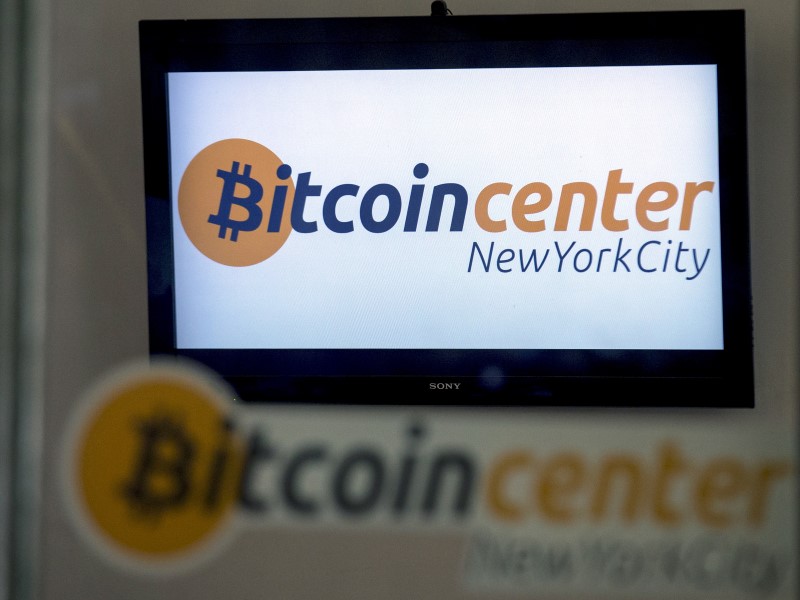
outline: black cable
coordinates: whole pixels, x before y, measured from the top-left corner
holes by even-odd
[[[448,8],[444,0],[434,0],[431,4],[431,16],[442,16],[453,15],[452,11]]]

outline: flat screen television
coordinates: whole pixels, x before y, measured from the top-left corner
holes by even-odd
[[[242,401],[297,404],[471,406],[753,407],[754,401],[749,253],[744,10],[670,12],[141,21],[140,30],[151,354],[181,356],[204,363],[224,377]]]

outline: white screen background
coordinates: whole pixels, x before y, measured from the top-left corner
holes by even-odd
[[[169,75],[169,117],[174,237],[177,344],[182,348],[722,349],[722,309],[719,240],[718,154],[715,65],[668,66],[453,70],[220,73],[173,73]],[[311,171],[311,184],[322,185],[322,197],[307,201],[306,219],[320,222],[316,234],[293,233],[273,257],[252,267],[229,267],[213,262],[196,250],[182,229],[177,212],[177,186],[187,165],[200,150],[218,140],[242,137],[266,145],[297,173]],[[382,235],[366,232],[358,220],[358,201],[367,188],[389,182],[401,192],[405,207],[396,227]],[[646,232],[635,222],[635,197],[646,184],[658,181],[675,182],[680,192],[678,207],[653,218],[670,217],[670,232]],[[539,233],[520,232],[511,221],[511,198],[526,182],[543,181],[553,189],[553,204],[546,214],[547,230]],[[598,209],[593,232],[578,232],[579,200],[567,231],[552,231],[561,185],[586,180],[598,190]],[[463,232],[449,232],[451,206],[446,202],[439,232],[423,231],[432,186],[452,181],[465,187],[471,199]],[[600,204],[609,170],[622,169],[622,180],[634,183],[633,194],[620,196],[615,216],[630,219],[627,232],[607,232],[599,222]],[[508,231],[488,234],[475,224],[472,206],[481,188],[498,181],[512,183],[511,197],[492,200],[492,217],[507,218]],[[322,199],[331,188],[346,182],[360,186],[359,198],[339,202],[338,218],[355,220],[355,232],[341,235],[328,231],[321,219]],[[626,262],[632,267],[637,249],[650,239],[662,242],[650,265],[660,269],[654,273],[610,269],[618,242],[633,249]],[[681,263],[689,272],[660,271],[668,239],[674,254],[679,242],[709,256],[699,277],[687,279],[696,269],[688,252]],[[717,181],[713,192],[698,196],[690,232],[677,230],[684,183]],[[564,266],[584,247],[596,258],[605,247],[604,263],[581,273],[570,267],[559,272],[554,242],[563,247],[576,243]],[[418,232],[402,232],[409,189],[417,182],[427,185]],[[495,242],[494,265],[488,273],[476,262],[467,272],[473,242],[486,251]],[[542,270],[521,272],[519,256],[551,249]],[[501,249],[513,250],[512,273],[499,272],[495,262]],[[431,168],[421,182],[411,173],[419,161]]]

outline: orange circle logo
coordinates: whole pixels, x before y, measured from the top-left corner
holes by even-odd
[[[117,370],[93,390],[90,403],[72,431],[67,480],[73,505],[88,530],[107,547],[116,550],[115,555],[155,566],[165,560],[171,562],[196,555],[198,550],[205,548],[225,530],[223,524],[233,516],[237,499],[237,473],[243,461],[243,443],[233,430],[223,396],[227,390],[205,371],[187,364],[164,364]]]
[[[247,139],[226,139],[212,144],[200,151],[187,166],[180,183],[178,195],[178,206],[181,223],[188,237],[198,250],[213,261],[230,266],[250,266],[266,260],[281,248],[291,232],[290,216],[294,190],[290,167],[265,146]]]

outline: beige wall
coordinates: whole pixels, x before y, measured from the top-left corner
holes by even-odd
[[[61,0],[40,2],[40,19],[47,25],[43,48],[47,51],[45,86],[47,104],[42,163],[35,166],[46,192],[41,199],[46,288],[37,290],[44,302],[43,375],[40,402],[43,432],[38,551],[35,557],[35,598],[42,600],[105,598],[221,598],[227,571],[241,580],[249,576],[243,566],[258,568],[253,553],[273,562],[283,560],[277,546],[297,555],[329,546],[372,563],[376,549],[389,561],[402,565],[413,551],[434,558],[448,552],[448,539],[436,538],[408,550],[388,536],[368,549],[357,539],[317,533],[296,542],[290,532],[276,532],[267,551],[254,539],[245,539],[237,555],[183,583],[143,584],[108,568],[81,544],[68,522],[56,488],[59,445],[64,421],[85,388],[108,368],[147,353],[147,315],[145,229],[137,28],[137,20],[160,18],[428,15],[430,3],[372,1],[326,2],[322,1],[214,2],[165,0]],[[597,422],[611,428],[704,422],[735,437],[740,428],[757,426],[794,428],[798,415],[798,314],[798,259],[800,252],[798,173],[799,10],[797,0],[757,0],[736,2],[642,1],[574,1],[451,0],[449,6],[455,14],[716,8],[747,8],[751,221],[757,406],[753,411],[672,413],[580,411],[562,418],[583,424]],[[422,572],[406,595],[390,573],[370,589],[386,598],[437,597],[439,583]],[[333,589],[329,580],[311,578],[302,583],[305,597],[352,598],[347,588]],[[303,597],[278,580],[272,598]]]

